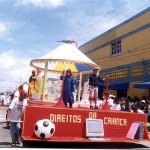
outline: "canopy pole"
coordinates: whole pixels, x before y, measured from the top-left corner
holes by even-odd
[[[64,92],[63,94],[64,87],[64,83],[66,71],[68,68],[68,64],[66,64],[62,74],[62,84],[61,93],[60,97],[58,101],[54,106],[57,107],[63,107],[61,108],[66,107],[64,103],[63,96]]]
[[[79,81],[78,96],[78,102],[80,102],[81,89],[82,76],[82,72],[80,72]]]
[[[44,76],[42,88],[42,100],[45,100],[45,88],[47,76],[48,66],[48,61],[46,59],[45,65]]]
[[[109,77],[108,74],[105,78],[106,82],[106,101],[104,105],[102,106],[102,110],[110,110],[110,107],[108,103],[109,96],[107,95],[109,94],[108,91],[109,93],[108,88],[109,81]]]

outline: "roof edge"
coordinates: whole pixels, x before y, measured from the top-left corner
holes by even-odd
[[[150,7],[148,7],[148,8],[142,11],[130,18],[126,20],[114,27],[101,34],[94,38],[85,43],[78,47],[79,48],[81,48],[94,41],[101,37],[102,37],[112,31],[120,27],[125,24],[126,24],[131,21],[138,18],[139,17],[143,15],[148,12],[150,12]]]

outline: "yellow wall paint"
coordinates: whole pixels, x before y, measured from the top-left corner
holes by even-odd
[[[148,59],[150,58],[150,29],[146,29],[142,31],[132,35],[126,38],[122,39],[122,51],[120,55],[118,56],[112,56],[111,53],[111,45],[109,45],[98,50],[87,55],[90,59],[91,59],[96,63],[102,67],[102,69],[105,69],[113,67],[119,66],[136,62]]]
[[[135,19],[124,25],[120,27],[116,30],[116,37],[122,36],[123,35],[127,33],[140,27],[145,25],[146,24],[150,23],[150,12],[147,12],[147,13]]]
[[[133,85],[139,82],[130,82],[129,85],[128,92],[128,96],[134,97],[135,96],[140,97],[138,98],[142,98],[142,96],[149,96],[149,90],[147,89],[141,89],[133,88]]]

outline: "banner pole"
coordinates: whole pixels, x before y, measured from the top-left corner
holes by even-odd
[[[44,76],[42,88],[42,101],[45,100],[45,88],[47,77],[48,65],[48,61],[46,59],[45,65]]]

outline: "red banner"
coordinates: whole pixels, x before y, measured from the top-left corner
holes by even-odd
[[[128,112],[120,111],[109,111],[99,110],[80,108],[56,108],[56,107],[37,105],[39,106],[27,106],[26,109],[24,116],[23,132],[22,135],[24,139],[33,140],[39,140],[34,134],[34,128],[35,124],[38,120],[45,119],[50,119],[55,125],[55,132],[51,140],[53,139],[57,140],[60,138],[64,139],[62,140],[68,139],[72,139],[81,138],[86,139],[86,118],[97,119],[101,119],[103,120],[104,130],[104,138],[125,138],[132,123],[137,121],[138,122],[142,122],[146,123],[146,115],[144,114],[140,114]]]

